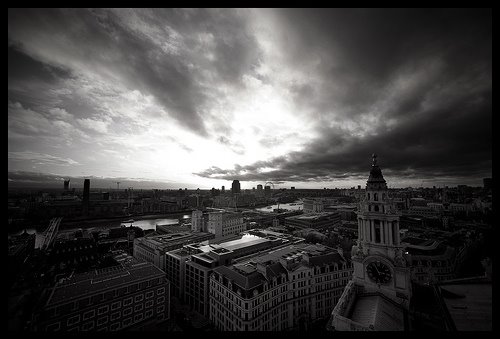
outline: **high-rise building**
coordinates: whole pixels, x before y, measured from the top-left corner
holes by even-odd
[[[86,179],[85,178],[84,183],[83,200],[84,202],[88,202],[90,199],[90,179]]]
[[[221,189],[221,194],[224,194],[225,192],[225,186],[222,186]]]
[[[265,196],[270,196],[271,194],[271,186],[264,186],[264,192]]]
[[[85,179],[84,182],[83,201],[83,211],[84,215],[88,215],[89,211],[90,191],[90,179]]]
[[[240,193],[241,191],[240,183],[239,180],[233,180],[232,185],[232,191],[233,195],[235,193]]]
[[[70,179],[66,180],[64,180],[64,191],[69,191],[70,189]]]
[[[330,329],[341,330],[402,330],[407,329],[406,321],[408,313],[410,299],[412,294],[410,269],[409,265],[410,259],[403,246],[400,242],[399,221],[399,214],[396,207],[388,195],[387,184],[377,163],[377,157],[374,153],[372,166],[366,186],[365,198],[360,203],[358,215],[358,242],[351,250],[354,269],[353,277],[346,287],[339,301],[333,310],[331,318],[328,325]]]

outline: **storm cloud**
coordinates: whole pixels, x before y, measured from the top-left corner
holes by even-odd
[[[372,153],[377,153],[384,175],[417,183],[423,180],[478,184],[483,177],[491,176],[492,160],[492,10],[483,9],[10,9],[8,15],[8,59],[9,171],[37,171],[75,175],[136,177],[148,174],[150,180],[171,180],[209,187],[236,179],[254,182],[336,183],[366,180]]]

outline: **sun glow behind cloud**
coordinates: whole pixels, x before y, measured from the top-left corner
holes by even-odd
[[[411,175],[433,177],[445,174],[456,177],[489,175],[491,132],[485,127],[491,113],[491,66],[487,24],[478,26],[489,13],[453,13],[449,30],[437,24],[419,27],[419,15],[430,16],[427,12],[408,17],[406,12],[380,15],[377,11],[334,10],[304,11],[263,9],[85,10],[9,10],[9,171],[36,171],[66,175],[118,176],[187,183],[202,187],[218,187],[239,176],[244,188],[269,180],[299,182],[308,186],[355,185],[358,173],[366,173],[371,152],[381,153],[384,164],[394,171],[412,169]],[[460,27],[465,18],[469,27],[465,35]],[[462,160],[452,155],[463,151]]]

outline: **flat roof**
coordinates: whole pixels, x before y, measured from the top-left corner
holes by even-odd
[[[257,236],[251,235],[245,235],[240,239],[239,239],[220,244],[221,247],[234,251],[239,249],[256,245],[261,243],[265,243],[270,241],[269,239],[263,238]]]
[[[77,274],[62,283],[57,283],[53,291],[46,304],[48,306],[56,304],[60,302],[66,302],[72,299],[77,299],[100,292],[112,287],[116,288],[120,286],[126,286],[136,281],[140,281],[156,277],[164,277],[165,273],[155,266],[148,262],[141,262],[125,267],[121,265],[102,270],[94,270],[85,273]]]
[[[458,331],[492,331],[492,283],[466,283],[462,284],[458,284],[444,284],[439,287],[443,290],[453,293],[455,295],[446,295],[446,293],[441,293],[443,300],[454,323]]]

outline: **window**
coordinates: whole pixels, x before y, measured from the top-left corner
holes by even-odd
[[[165,297],[163,296],[157,298],[157,303],[163,303],[165,301]]]
[[[131,318],[127,318],[122,321],[123,328],[124,327],[125,327],[131,324],[132,322],[132,318],[130,317]]]
[[[397,234],[398,232],[397,221],[393,221],[392,224],[392,238],[393,244],[396,244]]]
[[[139,302],[143,300],[144,299],[144,295],[142,294],[138,295],[136,295],[135,298],[135,302]]]
[[[158,306],[157,309],[157,313],[165,312],[164,311],[165,308],[163,304],[162,306]]]
[[[51,324],[46,327],[46,331],[56,331],[60,330],[60,322],[55,323]]]
[[[133,308],[129,307],[123,310],[123,316],[126,316],[132,313],[132,309]]]
[[[88,331],[93,329],[94,327],[94,321],[90,321],[82,325],[82,331]]]
[[[374,201],[378,201],[378,193],[374,193]]]
[[[136,312],[144,310],[143,309],[143,305],[142,303],[140,304],[135,305],[134,311]]]
[[[148,318],[152,316],[153,314],[153,310],[151,309],[147,310],[146,310],[145,314],[145,318]]]
[[[124,299],[123,304],[123,306],[127,306],[131,304],[132,304],[132,299],[131,297],[129,298]]]
[[[150,292],[146,292],[146,299],[152,298],[154,296],[154,292],[152,291],[148,291]]]
[[[157,294],[160,295],[164,294],[165,292],[165,288],[163,287],[157,289]]]
[[[140,314],[136,314],[134,317],[134,321],[137,322],[143,320],[144,316],[142,313],[138,313]]]
[[[146,301],[145,306],[147,308],[149,308],[153,306],[153,300],[148,300],[150,301]]]
[[[109,311],[109,307],[110,306],[106,305],[104,306],[103,306],[99,308],[98,309],[98,315],[101,315]]]
[[[91,310],[89,311],[84,313],[83,316],[83,320],[86,320],[91,318],[95,316],[95,310]]]
[[[97,326],[103,325],[104,324],[108,322],[108,316],[103,316],[105,317],[98,318],[97,322]]]
[[[111,310],[115,310],[121,307],[121,301],[117,301],[119,302],[115,302],[111,304]]]
[[[80,316],[79,314],[77,315],[72,317],[67,320],[67,326],[71,326],[79,322],[80,322]]]
[[[110,325],[110,331],[115,331],[120,329],[120,323],[118,322],[116,323],[112,323],[114,324]]]
[[[120,311],[119,311],[112,313],[110,317],[111,321],[115,320],[119,318],[120,318]]]
[[[374,221],[375,237],[375,241],[376,243],[380,243],[381,241],[381,228],[379,219]]]

